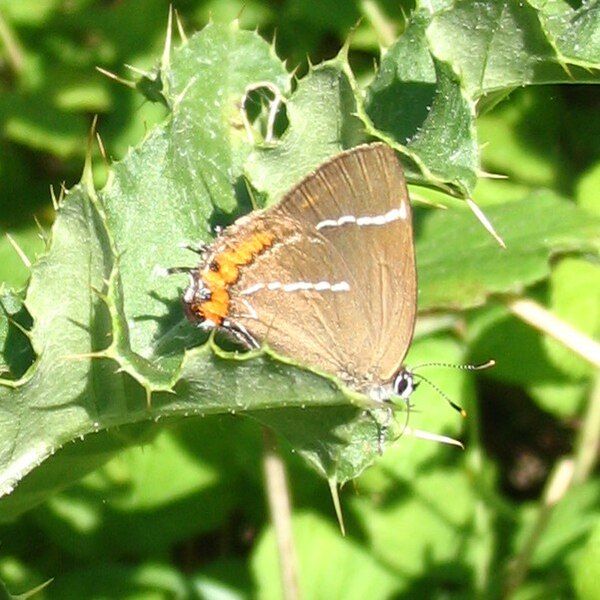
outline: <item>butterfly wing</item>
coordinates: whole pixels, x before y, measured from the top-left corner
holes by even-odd
[[[286,195],[279,204],[249,219],[244,226],[272,232],[275,240],[272,246],[244,268],[231,291],[231,318],[240,324],[256,339],[267,344],[276,351],[301,363],[336,375],[357,384],[390,380],[402,361],[412,338],[416,307],[416,277],[410,204],[402,171],[393,151],[384,144],[371,144],[342,153],[320,167]]]

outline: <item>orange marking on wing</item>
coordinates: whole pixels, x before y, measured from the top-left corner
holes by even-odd
[[[220,288],[225,287],[225,282],[220,272],[216,272],[209,269],[203,273],[202,277],[204,281],[208,288],[212,290]]]
[[[211,301],[221,304],[226,305],[230,302],[229,301],[230,297],[228,291],[224,288],[218,288],[211,291]]]
[[[248,238],[240,241],[236,247],[224,251],[214,257],[213,268],[209,265],[202,271],[202,278],[210,293],[210,299],[200,304],[199,311],[204,318],[213,321],[217,326],[222,324],[224,318],[228,315],[230,299],[228,287],[239,279],[240,271],[239,267],[252,263],[256,257],[272,245],[275,238],[273,234],[266,232],[256,232]]]
[[[238,267],[225,257],[219,257],[217,260],[219,267],[219,274],[224,284],[231,284],[236,282],[239,275],[239,271]]]

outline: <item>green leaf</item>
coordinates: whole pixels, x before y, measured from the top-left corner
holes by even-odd
[[[43,24],[59,4],[59,0],[25,0],[15,3],[10,0],[0,0],[0,11],[12,22],[16,24],[29,26]]]
[[[451,185],[463,196],[469,195],[476,182],[479,164],[474,124],[474,106],[464,94],[459,81],[450,68],[431,54],[426,36],[429,18],[420,13],[413,17],[406,31],[384,56],[379,71],[367,90],[365,109],[375,128],[373,134],[379,131],[394,141],[397,148],[411,159],[406,166],[409,181],[444,187],[446,183]]]
[[[420,597],[435,595],[445,589],[458,587],[466,594],[467,588],[464,571],[469,563],[468,548],[464,540],[473,539],[475,493],[464,471],[444,465],[423,470],[415,477],[391,476],[390,489],[380,496],[379,510],[374,511],[367,497],[357,497],[352,503],[353,511],[361,524],[372,552],[384,564],[389,565],[397,575],[401,585],[399,593],[409,596]]]
[[[396,592],[397,586],[394,575],[384,566],[363,546],[351,539],[342,537],[338,529],[318,515],[307,513],[294,516],[292,522],[296,551],[298,556],[299,588],[303,597],[310,598],[328,598],[361,599],[365,598],[382,599],[391,597]],[[275,535],[271,527],[264,532],[254,550],[252,558],[252,568],[256,579],[258,597],[264,600],[281,598],[281,591]]]
[[[471,342],[471,350],[476,356],[496,358],[496,366],[486,372],[486,377],[513,386],[519,386],[534,400],[539,407],[561,419],[568,418],[575,418],[589,394],[589,384],[587,380],[578,381],[550,360],[547,349],[547,342],[542,333],[534,329],[512,314],[505,307],[498,305],[485,308],[474,312],[469,320],[469,338]]]
[[[600,55],[597,51],[597,7],[592,3],[588,3],[577,10],[563,11],[561,15],[551,16],[537,11],[530,3],[517,0],[506,0],[478,2],[460,0],[453,5],[453,10],[441,11],[433,17],[427,35],[433,54],[439,59],[450,64],[454,72],[458,73],[469,96],[475,98],[499,90],[504,90],[524,85],[564,82],[571,83],[575,80],[599,81],[596,74],[579,69],[574,77],[566,66],[570,63],[588,67],[600,67]],[[566,55],[574,45],[586,46],[585,36],[594,40],[588,61]],[[541,17],[544,23],[546,31],[540,22]]]
[[[550,273],[549,258],[557,253],[593,250],[600,237],[600,222],[574,206],[548,193],[540,193],[524,200],[490,207],[485,212],[505,241],[508,249],[500,249],[471,214],[467,210],[441,211],[430,215],[423,222],[417,242],[417,263],[420,276],[419,305],[421,310],[446,307],[465,308],[480,305],[492,294],[521,292],[525,287],[546,278]]]
[[[52,585],[52,597],[59,598],[82,598],[86,597],[99,598],[126,598],[134,600],[142,600],[150,598],[193,598],[190,581],[181,572],[171,565],[161,562],[145,562],[134,566],[105,561],[86,567],[82,567],[63,574],[55,579]]]
[[[38,357],[35,364],[18,384],[7,382],[0,388],[0,418],[2,433],[0,441],[0,493],[9,493],[22,477],[64,443],[83,431],[92,429],[92,419],[76,400],[80,397],[93,415],[97,415],[99,408],[88,387],[89,361],[67,359],[67,355],[93,351],[94,306],[96,299],[90,286],[103,287],[103,259],[106,248],[100,223],[82,188],[76,188],[69,196],[54,227],[53,237],[49,251],[33,268],[25,305],[34,322],[31,338],[32,346]],[[110,410],[111,398],[104,408]]]
[[[575,383],[561,379],[558,372],[555,377],[549,380],[543,381],[530,381],[524,382],[527,387],[527,391],[541,408],[555,415],[560,418],[567,418],[575,416],[584,404],[586,399],[589,394],[589,385],[585,382]]]
[[[191,577],[193,588],[199,598],[210,600],[246,600],[251,597],[250,591],[253,587],[247,561],[238,557],[231,559],[220,559],[207,565],[203,565],[197,574]]]
[[[565,103],[558,101],[548,102],[546,90],[529,88],[515,93],[511,96],[511,101],[480,117],[477,122],[478,137],[482,145],[482,160],[487,170],[507,176],[510,183],[539,187],[556,187],[562,176],[561,167],[564,162],[555,140],[563,135],[561,114],[569,108]]]
[[[119,559],[129,553],[152,557],[168,551],[175,544],[191,537],[205,534],[222,526],[233,507],[240,490],[235,481],[238,471],[229,454],[247,452],[258,463],[258,451],[252,452],[252,438],[230,417],[204,419],[196,418],[177,423],[170,422],[167,429],[155,425],[148,430],[159,433],[140,447],[126,448],[104,466],[84,478],[79,484],[50,498],[48,502],[33,513],[33,517],[52,540],[70,554],[91,558],[97,555]],[[172,519],[173,510],[180,516],[176,523]]]
[[[124,297],[124,317],[128,325],[129,344],[134,352],[146,358],[162,356],[161,339],[181,318],[176,292],[176,281],[156,276],[156,268],[195,262],[196,257],[177,246],[181,243],[195,243],[209,240],[214,210],[233,211],[236,206],[235,186],[242,173],[242,164],[249,150],[241,120],[239,103],[248,85],[258,81],[270,81],[285,93],[289,85],[289,76],[268,45],[254,33],[241,31],[232,26],[210,25],[174,53],[168,73],[163,77],[170,81],[168,100],[173,108],[171,120],[165,126],[156,128],[139,148],[132,150],[124,160],[114,166],[112,181],[101,194],[109,228],[119,259],[119,275]]]
[[[4,233],[0,238],[0,281],[15,288],[20,288],[26,284],[30,274],[29,268],[24,264],[23,259],[17,252]],[[33,223],[31,226],[15,231],[8,232],[14,241],[23,252],[28,260],[33,263],[37,255],[42,253],[44,249],[44,242],[40,239],[38,229]]]
[[[23,293],[18,293],[0,284],[0,376],[11,380],[20,378],[32,364],[34,358],[27,331],[31,328],[31,319],[23,304]]]
[[[600,189],[600,162],[598,162],[582,176],[578,183],[576,193],[576,198],[579,205],[583,208],[596,216],[600,216],[600,195],[597,190]]]
[[[51,153],[62,159],[66,159],[75,155],[82,156],[82,143],[85,138],[87,120],[83,115],[77,114],[64,113],[48,109],[48,98],[46,94],[22,95],[15,93],[5,94],[0,105],[0,115],[4,120],[4,133],[6,138],[34,149]],[[40,114],[44,114],[44,120],[39,118]]]
[[[597,2],[582,2],[579,6],[575,6],[564,0],[557,0],[543,1],[536,0],[528,2],[540,11],[539,15],[542,26],[550,42],[554,47],[559,61],[564,64],[569,63],[589,68],[600,65],[600,28],[598,24],[600,7]]]
[[[353,147],[365,139],[362,124],[354,114],[357,109],[353,78],[347,62],[346,50],[344,48],[338,57],[311,69],[307,75],[298,82],[298,86],[291,98],[285,104],[289,126],[277,144],[271,147],[264,145],[253,150],[246,164],[246,173],[253,186],[260,192],[267,194],[269,203],[274,203],[296,183],[327,159],[337,154],[344,149]]]
[[[550,280],[550,302],[549,307],[552,313],[579,331],[593,339],[600,337],[600,266],[581,258],[568,258],[562,260],[554,267]],[[550,360],[560,369],[572,378],[579,378],[592,373],[593,369],[590,364],[579,357],[556,341],[549,338],[544,338]]]
[[[600,517],[599,505],[600,495],[600,488],[598,480],[591,480],[583,484],[572,488],[555,508],[545,532],[535,549],[531,563],[533,569],[541,571],[545,569],[564,569],[576,556],[597,524]],[[523,541],[522,535],[530,535],[533,525],[528,518],[516,541],[519,548]],[[533,509],[528,516],[533,517],[537,512]]]
[[[593,25],[597,7],[583,5],[578,12],[563,10],[559,18],[546,16],[525,2],[510,0],[474,2],[464,0],[453,3],[426,4],[414,11],[404,32],[383,57],[380,69],[367,90],[365,123],[370,134],[386,140],[407,157],[407,174],[413,182],[445,189],[459,196],[470,197],[479,173],[479,160],[475,129],[475,101],[481,100],[479,107],[489,109],[516,87],[535,84],[600,80],[596,74],[585,69],[600,67],[598,56],[593,62],[571,59],[562,52],[568,45],[567,40],[593,39],[596,47],[598,37]],[[578,21],[577,33],[571,34],[569,24]],[[568,62],[585,68],[567,67]]]
[[[594,528],[591,533],[587,542],[577,557],[572,563],[571,568],[574,578],[574,585],[577,592],[577,597],[582,600],[596,600],[600,599],[600,589],[598,586],[598,581],[600,577],[600,517],[598,517]]]

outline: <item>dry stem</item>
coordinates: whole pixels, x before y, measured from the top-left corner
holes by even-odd
[[[263,467],[271,518],[275,532],[278,551],[283,594],[284,600],[299,600],[300,596],[298,583],[297,562],[292,529],[290,496],[284,463],[278,451],[276,438],[271,430],[263,427],[264,453]]]

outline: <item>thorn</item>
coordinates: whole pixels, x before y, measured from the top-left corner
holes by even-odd
[[[50,191],[52,203],[53,207],[56,212],[59,210],[59,202],[57,197],[56,196],[53,185],[51,183],[50,187]]]
[[[109,167],[110,165],[109,161],[107,156],[105,147],[99,132],[96,132],[96,138],[101,155],[106,166]]]
[[[108,304],[108,296],[96,287],[92,285],[90,285],[90,287],[91,291],[97,295],[101,300]]]
[[[43,228],[39,220],[36,215],[33,215],[34,222],[35,222],[39,232],[38,234],[41,240],[47,245],[49,240],[49,237],[46,232]]]
[[[343,515],[339,498],[339,494],[337,486],[337,482],[333,479],[328,479],[329,487],[336,515],[341,532],[344,538],[346,534],[344,522]]]
[[[464,445],[459,441],[455,439],[450,437],[429,432],[417,429],[413,429],[407,426],[404,431],[405,434],[410,435],[416,438],[421,439],[427,440],[449,445],[453,445],[459,447],[464,450]]]
[[[441,203],[436,202],[428,199],[416,193],[412,192],[410,195],[410,199],[432,207],[437,208],[444,210],[447,210],[447,206]]]
[[[54,578],[51,578],[46,581],[32,589],[25,592],[16,596],[9,596],[13,598],[24,600],[32,597],[54,582]]]
[[[271,42],[271,46],[274,52],[276,53],[276,47],[278,31],[277,28],[274,28],[272,41]]]
[[[342,57],[347,63],[348,60],[348,56],[351,45],[356,32],[363,20],[362,15],[350,29],[342,46],[338,55]]]
[[[509,179],[508,175],[492,173],[484,171],[485,170],[478,170],[477,172],[477,176],[482,178],[495,179]]]
[[[96,70],[107,77],[125,86],[135,90],[136,88],[135,82],[130,81],[120,77],[113,73],[101,67],[96,66]]]
[[[500,236],[495,230],[493,226],[489,220],[475,202],[471,199],[466,199],[467,204],[476,217],[485,228],[494,238],[503,249],[506,249],[506,245],[504,241]]]
[[[32,339],[32,332],[19,323],[12,317],[7,313],[6,314],[6,309],[4,309],[4,305],[3,308],[5,311],[5,315],[9,323],[16,328],[24,335],[30,340]]]
[[[11,245],[27,269],[31,268],[32,264],[28,257],[12,236],[8,233],[5,233],[6,237],[8,241]]]
[[[178,30],[179,35],[183,43],[183,44],[187,44],[188,40],[183,27],[182,20],[181,20],[179,12],[175,9],[174,9],[176,25]]]
[[[149,387],[145,387],[146,395],[146,397],[147,409],[150,410],[152,406],[151,399],[152,391]]]
[[[92,159],[93,147],[98,119],[98,115],[96,114],[93,119],[91,127],[88,136],[86,152],[83,171],[82,174],[81,181],[87,189],[88,193],[92,194],[94,190]]]
[[[170,56],[172,40],[173,10],[173,6],[171,3],[169,6],[167,28],[164,47],[160,65],[161,65],[161,72],[165,72],[168,70],[170,63]]]
[[[153,79],[154,78],[154,74],[148,71],[139,68],[127,63],[124,63],[124,67],[136,74],[149,79]]]
[[[572,74],[566,62],[564,62],[559,59],[558,62],[561,67],[565,72],[569,78],[570,79],[574,81],[575,79]]]

